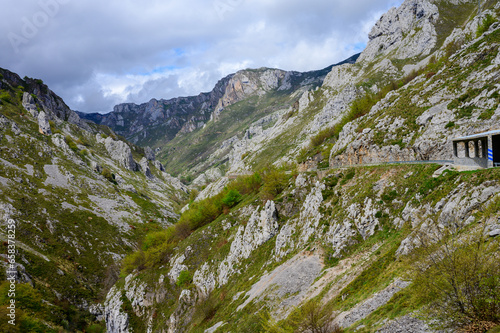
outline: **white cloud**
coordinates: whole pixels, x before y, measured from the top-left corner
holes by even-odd
[[[24,75],[41,78],[73,108],[88,112],[95,111],[110,111],[115,104],[125,102],[146,102],[152,98],[169,98],[181,95],[192,95],[211,90],[217,81],[224,76],[244,68],[264,66],[303,71],[319,69],[343,60],[357,51],[367,40],[367,34],[377,19],[391,6],[400,4],[402,0],[359,0],[355,2],[344,0],[215,0],[211,1],[191,0],[154,0],[136,1],[130,0],[86,1],[64,0],[40,0],[29,2],[8,2],[0,14],[0,66]],[[14,48],[9,37],[14,34],[23,39]],[[47,22],[36,21],[37,16],[47,16]]]

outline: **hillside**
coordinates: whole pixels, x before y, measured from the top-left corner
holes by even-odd
[[[16,276],[21,327],[1,326],[0,330],[70,332],[277,332],[496,332],[500,323],[500,169],[471,169],[425,162],[452,159],[452,139],[500,128],[500,4],[494,0],[477,2],[470,0],[408,0],[384,14],[371,30],[366,50],[345,62],[305,74],[265,68],[242,70],[221,80],[212,91],[197,96],[120,105],[107,115],[87,115],[71,111],[43,82],[0,70],[0,213],[4,216],[0,237],[7,241],[9,218],[16,222]],[[0,295],[0,311],[6,315],[9,298]],[[7,246],[2,265],[8,267]]]
[[[149,234],[142,249],[126,259],[123,269],[128,276],[109,292],[103,314],[110,332],[144,331],[167,332],[313,332],[306,324],[310,313],[349,332],[426,332],[448,327],[479,325],[485,329],[498,324],[498,311],[489,318],[485,307],[481,324],[469,316],[429,314],[441,301],[439,290],[422,288],[426,273],[418,270],[440,246],[453,243],[458,252],[470,252],[466,241],[487,243],[482,258],[498,258],[499,185],[497,169],[458,172],[449,166],[434,165],[367,166],[396,161],[451,160],[453,138],[497,128],[500,111],[498,46],[500,5],[495,1],[483,2],[480,14],[475,1],[411,0],[383,15],[369,34],[370,41],[356,62],[333,67],[321,84],[292,91],[282,90],[279,72],[262,69],[236,73],[209,122],[188,133],[180,133],[163,147],[159,155],[169,171],[184,177],[202,192],[185,208],[177,224],[164,232]],[[277,78],[258,94],[252,95],[259,78]],[[441,272],[435,271],[435,281],[441,281]],[[491,287],[498,293],[498,278]]]
[[[330,66],[321,70],[302,73],[263,68],[258,70],[244,70],[226,77],[219,81],[211,92],[191,97],[184,97],[167,100],[162,99],[158,100],[154,99],[141,105],[131,104],[121,104],[116,106],[113,112],[104,115],[95,113],[94,114],[78,113],[81,117],[110,127],[118,134],[139,145],[163,149],[162,156],[167,156],[172,147],[179,147],[178,141],[171,142],[165,150],[165,145],[177,137],[197,130],[203,127],[212,119],[216,120],[223,109],[241,101],[254,97],[261,96],[278,91],[284,103],[293,104],[294,100],[288,97],[296,92],[313,88],[320,85],[333,66],[337,66],[346,63],[354,63],[359,55],[355,55],[338,64]],[[242,121],[247,122],[261,117],[266,111],[261,111],[255,115],[241,114]],[[234,135],[233,131],[229,130],[230,136],[217,135],[216,140]],[[184,155],[178,158],[185,160],[186,156]],[[266,104],[276,103],[276,101],[271,101]],[[265,108],[259,102],[259,107]],[[170,171],[174,171],[174,164]],[[271,98],[277,100],[276,96]],[[192,154],[191,149],[188,154]]]
[[[161,166],[150,152],[147,160],[143,149],[121,141],[109,128],[84,122],[56,95],[40,80],[24,78],[0,68],[0,213],[2,217],[0,237],[6,251],[2,253],[0,280],[5,281],[7,277],[14,277],[19,284],[17,288],[18,312],[16,331],[37,332],[84,331],[96,320],[89,311],[96,302],[103,301],[107,292],[118,278],[122,257],[134,250],[149,230],[161,229],[176,221],[179,206],[187,196],[181,183],[156,168]],[[7,228],[9,219],[15,221],[15,265],[7,256],[8,232]],[[6,316],[8,282],[2,282],[1,315]],[[1,332],[12,332],[12,328],[2,319]],[[97,322],[93,327],[101,327]]]

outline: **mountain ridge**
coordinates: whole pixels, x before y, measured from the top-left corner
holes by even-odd
[[[245,73],[258,71],[262,72],[278,70],[269,68],[243,70],[227,76],[219,81],[211,92],[201,93],[197,96],[172,98],[168,100],[160,99],[153,99],[146,103],[141,104],[127,103],[117,105],[112,112],[105,114],[76,112],[81,118],[90,120],[98,124],[107,125],[117,133],[137,143],[157,147],[159,142],[169,141],[179,133],[189,133],[202,126],[208,121],[213,118],[212,113],[224,106],[218,102],[227,94],[226,89],[235,75]],[[333,66],[354,62],[360,54],[356,54],[337,64],[329,66],[323,69],[301,73],[296,71],[282,72],[286,76],[287,88],[292,89],[292,82],[299,76],[306,75],[305,79],[319,77],[317,84],[321,84],[321,77],[326,76]],[[152,141],[146,141],[148,136],[140,138],[139,136],[145,130],[151,130],[158,127],[166,132],[165,139],[156,133],[151,136],[160,136]],[[236,101],[230,99],[226,106]],[[161,130],[154,129],[155,132]]]

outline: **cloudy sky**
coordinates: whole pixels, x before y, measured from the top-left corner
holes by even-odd
[[[88,112],[109,112],[117,103],[128,102],[142,103],[154,98],[168,98],[192,95],[211,90],[219,79],[240,69],[266,67],[303,71],[321,69],[362,51],[367,41],[368,32],[379,17],[391,7],[401,4],[402,0],[177,0],[84,0],[0,0],[0,66],[24,76],[40,78],[54,91],[61,96],[72,109]]]

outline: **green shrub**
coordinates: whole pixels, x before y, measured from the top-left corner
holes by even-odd
[[[82,150],[78,152],[78,155],[82,158],[84,158],[88,156],[89,155],[89,151],[86,149],[82,149]]]
[[[103,326],[99,324],[93,324],[89,326],[86,331],[88,333],[102,333],[106,332],[106,328]]]
[[[105,178],[111,182],[115,181],[114,180],[114,176],[110,169],[106,168],[104,168],[101,173]]]
[[[144,266],[150,268],[155,267],[169,263],[171,258],[174,253],[174,250],[177,245],[177,242],[166,242],[156,245],[158,246],[148,248],[148,250],[144,252]]]
[[[177,279],[176,284],[177,286],[182,287],[187,287],[192,281],[192,275],[189,271],[185,270],[183,271],[181,271]]]
[[[78,139],[77,137],[76,143],[79,145],[86,146],[86,147],[90,146],[89,142],[83,137],[79,137]]]
[[[135,269],[142,270],[147,266],[145,266],[146,262],[146,258],[144,253],[141,249],[125,257],[122,263],[122,271],[127,274],[129,274],[135,270]]]
[[[263,185],[261,189],[260,196],[263,201],[272,200],[278,195],[286,188],[289,178],[283,170],[280,170],[273,166],[271,166],[266,169],[262,172]]]
[[[292,312],[287,319],[277,322],[267,313],[261,315],[261,323],[265,332],[274,333],[289,333],[300,332],[323,333],[341,333],[345,331],[337,325],[332,323],[333,318],[331,316],[332,313],[330,309],[322,306],[320,301],[314,299],[309,301]]]
[[[487,120],[491,119],[494,114],[495,110],[493,109],[489,109],[485,110],[480,114],[479,119],[483,120]]]
[[[194,189],[190,192],[189,201],[189,202],[193,202],[195,200],[199,193],[196,189]]]
[[[387,202],[392,202],[398,195],[397,191],[393,190],[389,190],[391,191],[388,191],[382,195],[382,200],[386,201]]]
[[[2,91],[0,94],[0,101],[5,104],[6,103],[11,103],[11,95],[6,91]]]
[[[123,262],[122,267],[122,271],[128,274],[137,268],[142,270],[146,267],[153,267],[167,263],[170,259],[179,242],[187,238],[193,231],[210,223],[222,214],[225,206],[230,208],[242,200],[244,195],[257,192],[261,186],[262,180],[260,174],[256,173],[251,176],[241,176],[227,186],[223,192],[213,197],[196,202],[192,202],[188,210],[183,213],[176,224],[164,230],[152,232],[146,235],[140,250],[126,257]],[[110,170],[105,168],[102,172],[107,179],[113,179]]]
[[[491,14],[487,14],[485,18],[483,20],[478,26],[476,37],[479,37],[489,29],[492,24],[496,22],[496,20]]]
[[[323,144],[326,140],[335,136],[336,135],[335,131],[335,127],[331,127],[320,131],[315,136],[311,138],[311,142],[310,143],[312,147],[317,147]]]
[[[452,128],[455,126],[455,123],[451,121],[449,122],[445,125],[446,130],[447,129]]]
[[[71,150],[76,151],[74,152],[78,151],[78,147],[76,143],[73,140],[71,136],[67,135],[65,136],[65,140]]]
[[[41,310],[43,306],[42,301],[41,303],[42,295],[38,291],[34,289],[28,284],[16,284],[16,305],[24,310],[29,310],[37,312]],[[8,297],[8,291],[10,284],[6,281],[0,285],[0,305],[7,305],[10,300]]]
[[[169,227],[169,228],[159,231],[157,231],[147,234],[143,242],[142,247],[143,250],[146,251],[151,248],[157,247],[164,243],[166,243],[172,241],[174,237],[175,233],[175,228],[173,227]]]
[[[466,107],[458,109],[457,116],[459,118],[469,118],[471,117],[474,110],[478,108],[477,107],[473,105],[471,105]]]
[[[446,327],[454,328],[480,324],[485,322],[500,323],[500,266],[498,262],[499,249],[497,241],[486,239],[483,235],[485,230],[481,230],[471,235],[461,235],[447,231],[440,232],[440,237],[444,240],[437,243],[427,235],[420,235],[421,248],[417,251],[411,261],[415,263],[411,272],[414,283],[414,292],[417,298],[428,305],[424,310],[429,317],[436,319]]]
[[[240,193],[235,189],[232,189],[227,192],[227,194],[223,197],[222,202],[223,204],[230,208],[231,208],[237,205],[242,199],[242,197]]]

